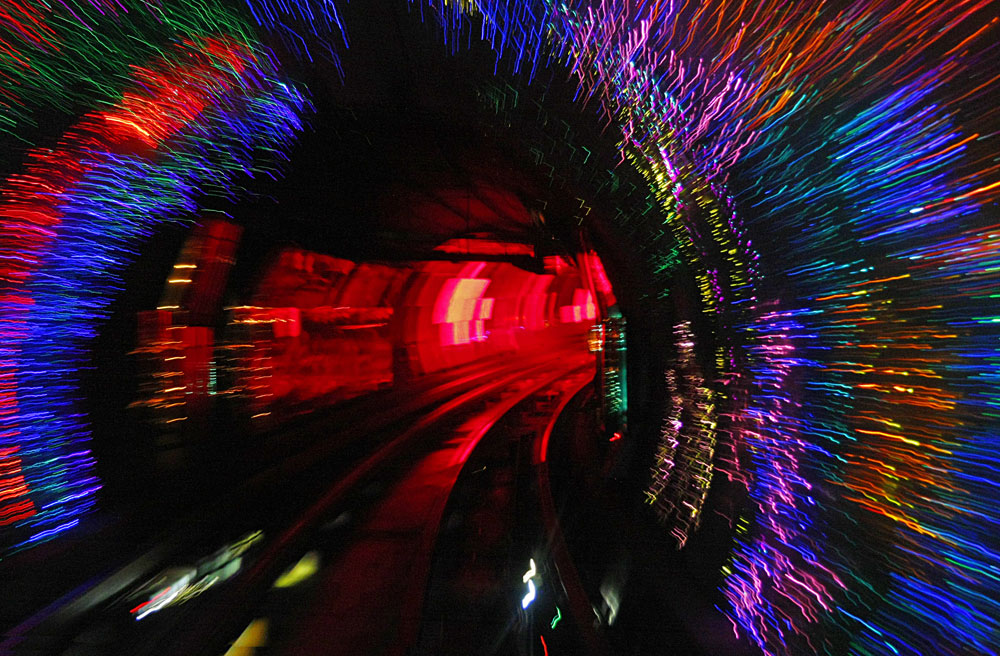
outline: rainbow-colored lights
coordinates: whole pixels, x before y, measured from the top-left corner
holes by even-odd
[[[86,114],[54,147],[29,150],[24,171],[7,178],[0,199],[3,295],[0,301],[2,358],[3,402],[2,424],[4,474],[0,514],[12,529],[4,534],[6,547],[15,549],[50,538],[74,526],[93,503],[99,486],[88,447],[89,429],[79,410],[76,371],[87,364],[86,354],[120,282],[121,270],[160,221],[188,218],[201,194],[230,195],[238,190],[234,183],[254,169],[268,174],[259,152],[285,147],[300,128],[306,101],[290,86],[274,78],[274,61],[264,52],[226,36],[182,39],[156,59],[132,68],[132,78],[114,106]]]
[[[677,337],[678,366],[667,375],[683,398],[669,410],[651,496],[681,542],[697,521],[696,495],[716,445],[711,421],[684,406],[716,408],[721,434],[740,457],[715,465],[747,486],[751,506],[741,517],[724,588],[734,625],[768,653],[997,653],[1000,550],[993,535],[998,517],[989,505],[1000,479],[996,465],[997,289],[997,110],[987,94],[997,92],[996,22],[987,2],[805,3],[629,2],[478,4],[487,36],[529,70],[546,57],[563,62],[580,80],[580,98],[600,100],[607,116],[622,129],[622,157],[641,172],[660,205],[667,235],[656,249],[642,249],[653,271],[679,251],[696,277],[703,311],[714,317],[715,389],[698,402],[699,374],[684,373],[686,337]],[[640,225],[624,227],[654,239],[662,228],[640,216]],[[683,450],[702,454],[678,468]],[[442,4],[446,25],[456,7]]]
[[[598,107],[619,139],[618,166],[639,172],[655,211],[607,219],[631,240],[648,273],[670,290],[680,261],[693,277],[706,334],[697,335],[690,316],[661,330],[678,356],[667,383],[679,396],[668,409],[651,498],[682,545],[698,523],[713,472],[742,482],[748,492],[724,581],[725,615],[766,654],[1000,654],[1000,235],[998,16],[989,0],[692,1],[435,0],[411,3],[439,20],[456,53],[472,25],[514,71],[530,78],[544,66],[562,66],[578,83],[578,103]],[[6,164],[0,207],[0,521],[6,546],[32,544],[72,527],[93,503],[96,489],[85,419],[77,409],[74,375],[117,287],[119,273],[157,223],[191,215],[203,195],[231,195],[246,173],[269,172],[259,154],[280,161],[310,107],[259,40],[276,34],[289,52],[307,61],[316,46],[335,62],[351,31],[332,0],[183,1],[17,0],[0,9],[0,138],[32,139],[43,111],[82,117],[55,144],[37,145]]]

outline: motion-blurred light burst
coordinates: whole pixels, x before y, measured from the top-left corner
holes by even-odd
[[[692,496],[677,483],[712,476],[706,461],[745,484],[750,502],[741,517],[723,588],[729,606],[721,610],[766,653],[996,654],[1000,640],[1000,567],[997,439],[1000,410],[1000,256],[998,126],[997,16],[987,0],[932,3],[925,0],[812,2],[664,1],[631,2],[469,1],[414,3],[426,16],[437,16],[455,50],[473,25],[497,52],[497,64],[531,77],[541,66],[562,65],[578,82],[580,103],[598,103],[620,138],[620,165],[638,168],[661,207],[659,217],[636,217],[631,233],[649,236],[641,256],[667,285],[674,269],[656,265],[680,252],[696,279],[702,309],[712,326],[714,372],[703,372],[719,421],[688,428],[673,425],[694,412],[671,415],[664,434],[686,453],[698,446],[677,441],[692,434],[716,456],[686,458],[700,470],[681,472],[673,458],[655,489],[675,495],[665,507]],[[25,523],[47,503],[30,508],[32,476],[22,476],[34,448],[61,453],[49,439],[28,437],[42,425],[24,404],[37,386],[22,373],[39,366],[21,346],[34,320],[62,312],[60,300],[21,278],[55,265],[72,234],[90,234],[87,248],[135,249],[144,226],[118,238],[93,212],[66,211],[76,227],[60,236],[63,209],[101,202],[124,175],[136,181],[172,171],[181,200],[156,212],[164,219],[193,208],[195,188],[225,179],[248,154],[226,137],[235,126],[280,152],[292,137],[304,102],[267,67],[251,83],[223,93],[228,120],[211,121],[198,112],[178,119],[176,141],[149,132],[158,159],[142,154],[98,157],[72,140],[49,155],[59,174],[29,174],[46,185],[64,184],[56,194],[14,176],[4,186],[5,328],[0,376],[3,430],[0,522]],[[42,95],[52,93],[59,103],[120,103],[121,75],[139,81],[142,66],[185,34],[201,36],[205,26],[180,22],[189,15],[220,17],[216,28],[241,42],[255,29],[277,32],[284,42],[323,43],[333,57],[349,34],[332,0],[195,4],[109,3],[93,0],[54,8],[26,1],[0,17],[0,75],[21,85],[4,85],[1,129],[13,133],[30,121]],[[89,74],[95,88],[73,86],[97,17],[150,35],[139,49],[121,48]],[[292,108],[268,126],[240,94]],[[83,419],[74,415],[66,444],[86,439]],[[135,20],[141,11],[173,17],[154,27]],[[82,339],[60,360],[68,369],[79,365]],[[20,195],[39,221],[10,213]],[[84,278],[69,277],[58,284],[79,297]],[[206,157],[197,176],[185,167],[186,157]],[[39,481],[64,467],[39,463]],[[700,389],[701,381],[675,382],[675,389]],[[84,474],[69,497],[92,486]],[[71,522],[56,518],[44,531]],[[16,235],[31,222],[31,238]],[[217,69],[194,83],[209,84]],[[718,456],[736,450],[736,462]]]
[[[228,36],[183,39],[154,61],[133,68],[133,79],[114,106],[85,115],[54,147],[30,150],[26,170],[7,179],[0,199],[3,295],[0,299],[3,396],[0,423],[3,438],[0,522],[13,528],[4,535],[7,549],[14,550],[51,538],[78,523],[81,515],[93,506],[98,485],[88,445],[90,431],[79,409],[77,372],[88,363],[86,355],[121,281],[121,272],[160,222],[191,217],[202,194],[232,196],[247,173],[267,173],[279,160],[261,161],[261,152],[283,152],[299,129],[307,103],[298,91],[274,77],[274,63],[270,56]]]

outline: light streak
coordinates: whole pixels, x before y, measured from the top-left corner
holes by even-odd
[[[637,171],[646,186],[630,192],[648,205],[643,212],[621,212],[607,221],[636,244],[635,258],[666,291],[689,271],[707,336],[692,336],[692,349],[709,370],[673,373],[676,390],[703,386],[714,407],[708,424],[668,407],[656,499],[674,499],[665,519],[681,543],[696,525],[705,473],[722,474],[745,485],[748,504],[732,518],[737,532],[723,587],[727,617],[765,653],[996,654],[1000,636],[996,490],[999,486],[1000,362],[1000,229],[994,216],[998,197],[997,20],[986,0],[937,3],[921,0],[634,2],[440,1],[419,3],[441,22],[448,45],[457,53],[472,24],[514,73],[530,78],[546,65],[561,66],[578,82],[578,101],[600,107],[610,132],[619,136],[618,168],[594,178],[612,188]],[[0,522],[46,537],[88,508],[96,488],[83,425],[70,419],[73,395],[55,371],[73,371],[105,305],[87,306],[79,290],[90,287],[110,296],[116,279],[66,276],[55,286],[35,273],[67,270],[81,255],[126,259],[151,226],[143,216],[178,216],[197,207],[188,172],[202,171],[193,187],[224,196],[233,173],[251,164],[239,141],[247,135],[281,153],[305,104],[254,49],[251,25],[274,33],[305,61],[313,43],[335,61],[348,33],[333,0],[248,0],[238,9],[184,2],[159,4],[81,0],[67,3],[18,2],[0,22],[0,134],[28,140],[44,103],[63,116],[88,115],[53,151],[32,150],[21,173],[4,182],[3,225],[0,364]],[[177,85],[159,84],[156,62],[170,61],[178,47],[204,50],[210,61]],[[136,196],[146,204],[120,225],[90,221]],[[56,328],[73,344],[46,367],[41,336]],[[246,108],[239,98],[281,98],[279,121],[264,125],[264,107]],[[709,453],[715,455],[677,467],[678,452]],[[233,131],[225,126],[249,114],[257,118]],[[577,143],[589,163],[601,156]],[[179,96],[157,95],[174,86]]]
[[[533,580],[529,579],[527,582],[527,592],[522,599],[521,605],[524,610],[535,600],[536,596],[536,588]]]

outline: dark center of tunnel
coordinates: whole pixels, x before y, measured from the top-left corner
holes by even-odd
[[[675,304],[690,315],[693,287],[681,274],[675,292],[666,304],[630,252],[635,246],[616,234],[608,219],[617,213],[635,211],[642,201],[587,175],[615,165],[615,137],[593,110],[574,103],[574,85],[560,69],[544,70],[529,84],[519,77],[494,75],[494,52],[472,38],[462,57],[451,56],[438,31],[390,3],[378,3],[365,9],[343,59],[344,79],[321,59],[308,66],[287,54],[283,64],[310,89],[317,110],[294,148],[281,180],[251,183],[251,199],[232,204],[209,198],[200,218],[229,215],[244,230],[223,300],[230,306],[250,298],[259,272],[283,245],[298,246],[355,261],[395,261],[421,259],[446,240],[475,234],[502,241],[532,244],[536,257],[518,264],[541,272],[545,255],[569,255],[592,247],[601,255],[634,335],[629,348],[650,350],[632,361],[662,363],[670,346],[638,337],[671,320]],[[132,267],[127,286],[95,350],[95,373],[87,384],[97,432],[116,424],[122,399],[107,405],[98,392],[121,371],[135,370],[126,354],[136,327],[131,306],[151,308],[184,237],[175,228],[158,235]],[[664,392],[655,364],[630,370],[635,410],[656,417]],[[113,461],[120,449],[108,447],[102,460]],[[631,195],[643,183],[631,180]],[[107,438],[97,437],[98,454]]]
[[[345,82],[323,67],[290,69],[312,90],[316,111],[290,155],[283,179],[251,185],[252,199],[228,205],[211,199],[198,223],[224,216],[240,227],[239,245],[216,309],[200,321],[221,335],[233,316],[222,308],[251,304],[262,277],[289,249],[321,258],[378,266],[407,266],[414,261],[477,261],[479,242],[528,245],[531,255],[495,258],[534,274],[552,273],[545,261],[560,257],[570,262],[592,249],[600,254],[628,326],[628,446],[582,467],[576,475],[587,477],[587,466],[614,480],[603,503],[610,514],[620,505],[642,521],[649,519],[641,502],[664,408],[671,398],[662,378],[664,363],[676,356],[673,345],[654,338],[658,330],[683,318],[698,323],[697,293],[682,264],[667,294],[655,287],[635,249],[642,247],[617,234],[611,218],[646,211],[642,181],[619,169],[614,186],[601,176],[615,166],[616,140],[594,111],[573,102],[573,85],[559,69],[545,70],[533,81],[493,73],[493,52],[474,45],[468,57],[451,57],[430,26],[396,14],[391,20],[362,20],[344,61]],[[154,308],[164,283],[174,271],[186,234],[175,230],[158,235],[128,275],[128,284],[95,351],[95,371],[85,383],[95,434],[95,450],[109,501],[141,494],[154,479],[179,500],[209,493],[219,483],[220,463],[241,446],[226,438],[191,446],[182,438],[170,446],[178,459],[166,475],[150,462],[163,462],[163,444],[151,443],[140,419],[125,408],[136,399],[102,393],[124,372],[131,372],[134,389],[143,385],[132,336],[143,331],[134,307]],[[728,528],[711,520],[699,539],[705,542],[693,564],[705,592],[715,589]],[[210,433],[222,433],[237,420],[223,402],[213,416]],[[657,539],[651,532],[640,538],[644,557],[671,552],[650,547]],[[669,566],[692,569],[692,562],[679,558]],[[441,244],[453,244],[450,255],[442,257]]]

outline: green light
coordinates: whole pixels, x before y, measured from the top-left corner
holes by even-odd
[[[561,612],[558,606],[556,606],[556,614],[553,618],[551,622],[551,628],[555,630],[556,626],[562,618]]]

